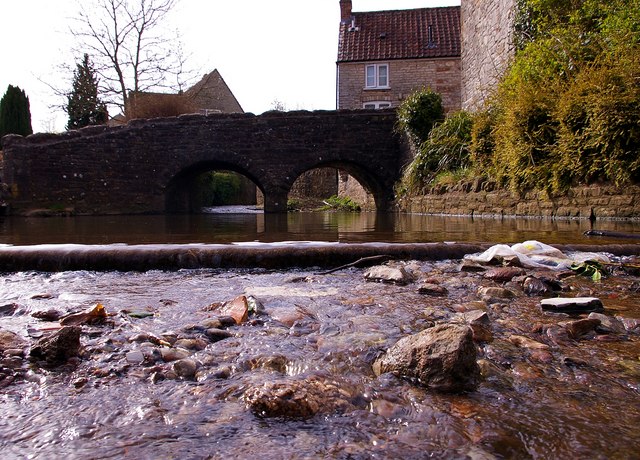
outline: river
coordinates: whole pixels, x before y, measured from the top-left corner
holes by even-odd
[[[605,230],[630,233],[640,233],[640,221],[598,220],[593,223],[587,220],[520,218],[482,218],[383,213],[323,213],[299,212],[280,215],[250,212],[228,213],[230,212],[192,215],[156,215],[59,217],[40,218],[10,217],[0,220],[0,243],[15,245],[50,244],[113,244],[117,243],[136,244],[224,243],[239,242],[319,241],[352,243],[369,242],[440,242],[444,241],[512,243],[533,239],[548,243],[597,244],[621,242],[610,238],[587,237],[582,234],[588,230]]]
[[[526,274],[556,279],[570,296],[599,296],[609,317],[625,319],[630,329],[614,332],[592,331],[574,340],[560,334],[563,322],[577,318],[540,311],[540,295],[525,295],[520,281],[497,283],[480,272],[461,272],[459,260],[395,261],[417,279],[406,286],[366,281],[363,268],[350,267],[327,275],[314,268],[273,269],[255,268],[118,271],[6,272],[0,280],[1,330],[16,333],[25,350],[4,353],[0,367],[0,441],[4,458],[183,458],[348,459],[383,458],[496,459],[632,458],[637,457],[640,384],[640,331],[632,325],[640,316],[640,279],[636,271],[623,272],[620,267],[640,265],[635,257],[611,257],[617,268],[601,281],[544,270],[525,269]],[[5,219],[0,228],[2,243],[13,245],[70,244],[127,245],[291,241],[424,243],[449,241],[514,242],[535,239],[550,243],[602,244],[620,241],[582,236],[585,229],[638,232],[638,223],[461,218],[297,213],[276,217],[261,214]],[[462,313],[477,309],[489,313],[491,338],[477,343],[483,378],[477,390],[460,395],[436,394],[392,375],[376,376],[372,370],[372,359],[399,339],[437,323],[460,322]],[[102,324],[83,326],[80,356],[54,368],[28,359],[28,346],[59,324],[35,319],[39,312],[73,313],[101,304],[109,315]],[[275,382],[307,388],[319,382],[328,389],[326,405],[321,404],[314,416],[270,417],[251,408],[247,394]],[[242,295],[253,296],[262,306],[242,324],[228,326],[223,341],[205,334],[206,325],[216,321],[218,305]],[[179,377],[171,353],[192,359],[198,369],[192,377]],[[510,300],[482,298],[480,288],[498,285],[514,293]],[[421,295],[416,288],[424,281],[444,287],[445,296]],[[513,336],[525,336],[544,346],[539,349],[517,346]]]

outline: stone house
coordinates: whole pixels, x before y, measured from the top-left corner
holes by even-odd
[[[460,7],[447,7],[367,12],[352,12],[352,0],[340,0],[341,21],[339,31],[337,66],[337,109],[372,109],[396,107],[407,95],[425,86],[441,94],[446,111],[461,109],[461,54]]]

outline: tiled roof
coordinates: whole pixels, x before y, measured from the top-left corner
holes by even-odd
[[[447,57],[460,56],[460,6],[450,7],[371,12],[356,12],[352,14],[353,21],[344,21],[340,26],[338,53],[338,62]]]

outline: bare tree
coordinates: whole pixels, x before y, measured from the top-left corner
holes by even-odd
[[[118,106],[127,113],[130,94],[138,92],[151,91],[181,90],[185,80],[191,78],[185,70],[185,60],[177,31],[173,34],[164,27],[168,15],[180,0],[83,0],[79,5],[79,13],[71,32],[78,42],[78,48],[89,54],[94,62],[96,72],[100,78],[100,91],[103,98],[109,103]]]

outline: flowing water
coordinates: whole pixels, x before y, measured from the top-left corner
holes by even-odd
[[[580,340],[560,340],[545,332],[571,317],[541,312],[538,297],[527,297],[516,283],[506,283],[517,297],[506,302],[481,301],[477,288],[497,284],[478,273],[460,272],[459,261],[405,261],[404,268],[418,279],[441,284],[449,293],[444,297],[418,295],[418,282],[402,286],[364,281],[363,268],[351,268],[324,275],[317,270],[211,269],[133,272],[70,271],[55,273],[26,272],[6,273],[0,278],[0,305],[13,305],[12,313],[1,318],[3,328],[30,342],[57,324],[39,321],[32,314],[53,309],[65,314],[102,303],[110,315],[105,325],[83,326],[81,358],[53,369],[15,357],[3,357],[0,396],[0,442],[4,458],[264,458],[269,459],[346,458],[537,458],[637,458],[640,438],[640,337],[637,331],[588,335]],[[2,222],[3,244],[77,243],[92,244],[309,240],[332,241],[475,241],[514,242],[533,238],[550,243],[595,242],[581,234],[592,226],[583,221],[500,220],[395,216],[391,221],[374,215],[313,216],[308,230],[301,213],[274,222],[262,215],[222,218],[217,216],[44,219],[12,219]],[[477,343],[484,376],[478,390],[460,395],[435,394],[391,375],[374,376],[371,365],[376,356],[404,336],[421,331],[433,323],[456,321],[460,312],[473,308],[486,309],[491,319],[492,341]],[[328,390],[326,404],[312,417],[270,417],[251,409],[246,394],[273,381],[304,386],[314,381],[339,390],[338,405]],[[571,296],[597,295],[604,302],[607,314],[631,320],[640,318],[640,277],[618,271],[598,283],[577,276],[561,279]],[[216,343],[203,337],[201,325],[216,315],[214,306],[243,294],[254,296],[264,306],[245,323],[227,328],[231,336]],[[178,337],[200,344],[189,352],[199,367],[194,377],[176,378],[172,362],[159,353]],[[509,339],[514,334],[527,336],[550,347],[543,351],[515,346]],[[635,223],[595,222],[602,229],[627,232],[638,231]],[[613,259],[631,266],[639,263],[632,259]],[[144,361],[131,357],[141,351]]]

